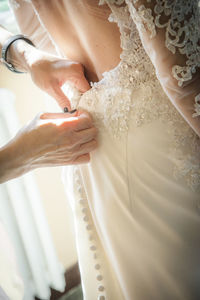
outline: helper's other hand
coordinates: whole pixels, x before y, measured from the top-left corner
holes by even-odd
[[[77,112],[73,114],[67,113],[43,113],[35,117],[28,125],[24,126],[12,140],[0,150],[0,182],[2,182],[19,176],[35,168],[59,166],[74,164],[80,164],[89,162],[90,158],[90,152],[94,150],[97,146],[97,131],[89,114],[85,112]]]

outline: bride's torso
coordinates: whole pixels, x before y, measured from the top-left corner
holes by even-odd
[[[97,81],[101,79],[104,72],[114,68],[119,63],[121,50],[120,45],[120,34],[117,24],[109,22],[108,18],[110,14],[110,8],[106,5],[98,6],[99,0],[70,0],[68,1],[35,1],[35,4],[40,12],[40,18],[50,33],[54,41],[61,51],[62,54],[71,60],[74,60],[82,63],[85,68],[86,76],[89,81]]]

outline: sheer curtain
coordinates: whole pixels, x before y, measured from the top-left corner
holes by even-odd
[[[20,178],[12,180],[0,185],[0,218],[7,230],[14,245],[20,272],[25,284],[25,300],[33,300],[35,295],[42,299],[49,299],[50,295],[50,286],[55,289],[60,291],[64,290],[65,285],[64,274],[64,270],[57,257],[55,251],[41,202],[40,194],[36,183],[32,174],[29,173]],[[13,136],[19,127],[14,105],[14,97],[13,93],[6,89],[0,89],[0,145],[2,146],[7,140]]]

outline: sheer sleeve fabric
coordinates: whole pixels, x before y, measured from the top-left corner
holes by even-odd
[[[198,0],[125,0],[131,15],[137,27],[144,47],[152,62],[155,67],[157,76],[164,90],[172,102],[196,133],[200,136],[200,46],[200,18],[199,13],[200,9]]]
[[[16,18],[16,20],[20,29],[21,33],[27,35],[33,42],[36,47],[49,53],[54,54],[59,54],[49,35],[42,23],[32,1],[28,0],[9,0],[9,2],[10,6],[14,13]]]

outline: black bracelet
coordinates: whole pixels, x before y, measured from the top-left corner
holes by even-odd
[[[34,45],[31,40],[26,37],[26,36],[19,34],[14,36],[13,36],[8,39],[2,47],[1,56],[1,60],[6,66],[10,71],[17,73],[25,73],[20,71],[19,71],[15,69],[15,68],[12,64],[7,62],[7,53],[9,48],[12,44],[14,42],[17,40],[21,39],[25,41],[29,44],[33,46],[35,46]]]

